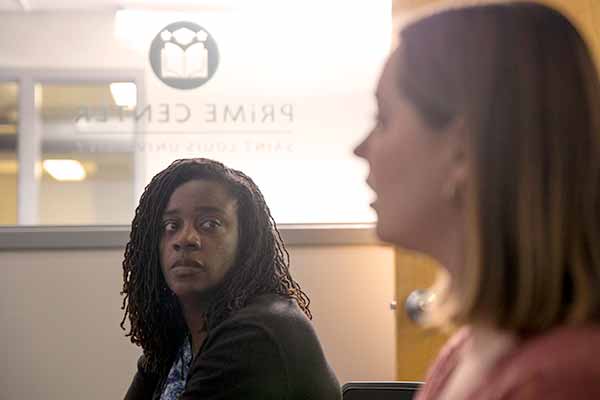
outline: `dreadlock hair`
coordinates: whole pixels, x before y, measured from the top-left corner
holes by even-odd
[[[251,178],[239,171],[229,168],[218,162],[202,158],[176,160],[164,170],[156,175],[146,187],[141,197],[132,222],[130,237],[124,253],[123,270],[122,308],[125,312],[120,326],[125,331],[125,321],[129,316],[130,330],[126,335],[130,337],[131,342],[142,347],[144,352],[143,367],[149,372],[163,375],[167,373],[178,349],[188,332],[179,303],[166,284],[161,270],[159,246],[162,232],[161,227],[162,215],[173,192],[181,185],[191,180],[208,180],[222,183],[238,203],[237,214],[239,222],[239,242],[235,263],[228,272],[212,297],[206,313],[207,327],[209,331],[237,310],[241,309],[255,296],[268,293],[279,294],[295,300],[308,318],[313,319],[309,309],[310,300],[289,273],[289,256],[269,209],[260,191]]]

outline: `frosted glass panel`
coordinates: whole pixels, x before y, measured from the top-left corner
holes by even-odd
[[[132,107],[116,107],[120,97],[115,95],[115,89],[107,83],[99,84],[72,85],[36,84],[36,110],[41,138],[41,174],[38,181],[39,186],[38,217],[40,224],[60,225],[79,224],[87,225],[102,224],[126,224],[132,220],[134,200],[134,160],[132,146],[135,128]],[[132,87],[135,101],[135,84],[129,83]]]
[[[17,223],[17,180],[18,176],[17,153],[18,109],[18,85],[14,82],[0,82],[0,188],[2,188],[0,198],[0,225],[13,225]]]

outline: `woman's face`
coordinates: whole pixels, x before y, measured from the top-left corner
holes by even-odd
[[[369,162],[370,171],[367,182],[378,196],[372,205],[378,215],[377,234],[381,239],[411,249],[429,252],[438,236],[443,235],[444,227],[448,220],[447,216],[448,200],[444,199],[443,192],[450,171],[449,154],[444,137],[445,132],[436,131],[429,127],[412,103],[399,92],[396,76],[401,65],[402,52],[396,50],[388,60],[385,66],[376,91],[378,110],[376,124],[370,133],[355,149],[355,154]]]
[[[239,241],[238,229],[237,202],[229,194],[223,184],[205,180],[192,180],[181,185],[172,194],[162,216],[160,248],[161,269],[167,285],[180,298],[197,298],[216,286],[222,281],[226,273],[234,265]]]

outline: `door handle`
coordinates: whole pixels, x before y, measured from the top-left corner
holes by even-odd
[[[405,300],[404,305],[405,312],[409,319],[418,325],[424,325],[426,320],[426,310],[429,304],[433,301],[435,294],[425,289],[416,289],[409,294]]]

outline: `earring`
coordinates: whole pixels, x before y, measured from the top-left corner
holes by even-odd
[[[457,199],[458,191],[458,185],[453,181],[449,181],[444,185],[443,192],[443,196],[447,199],[451,201],[455,201]]]

